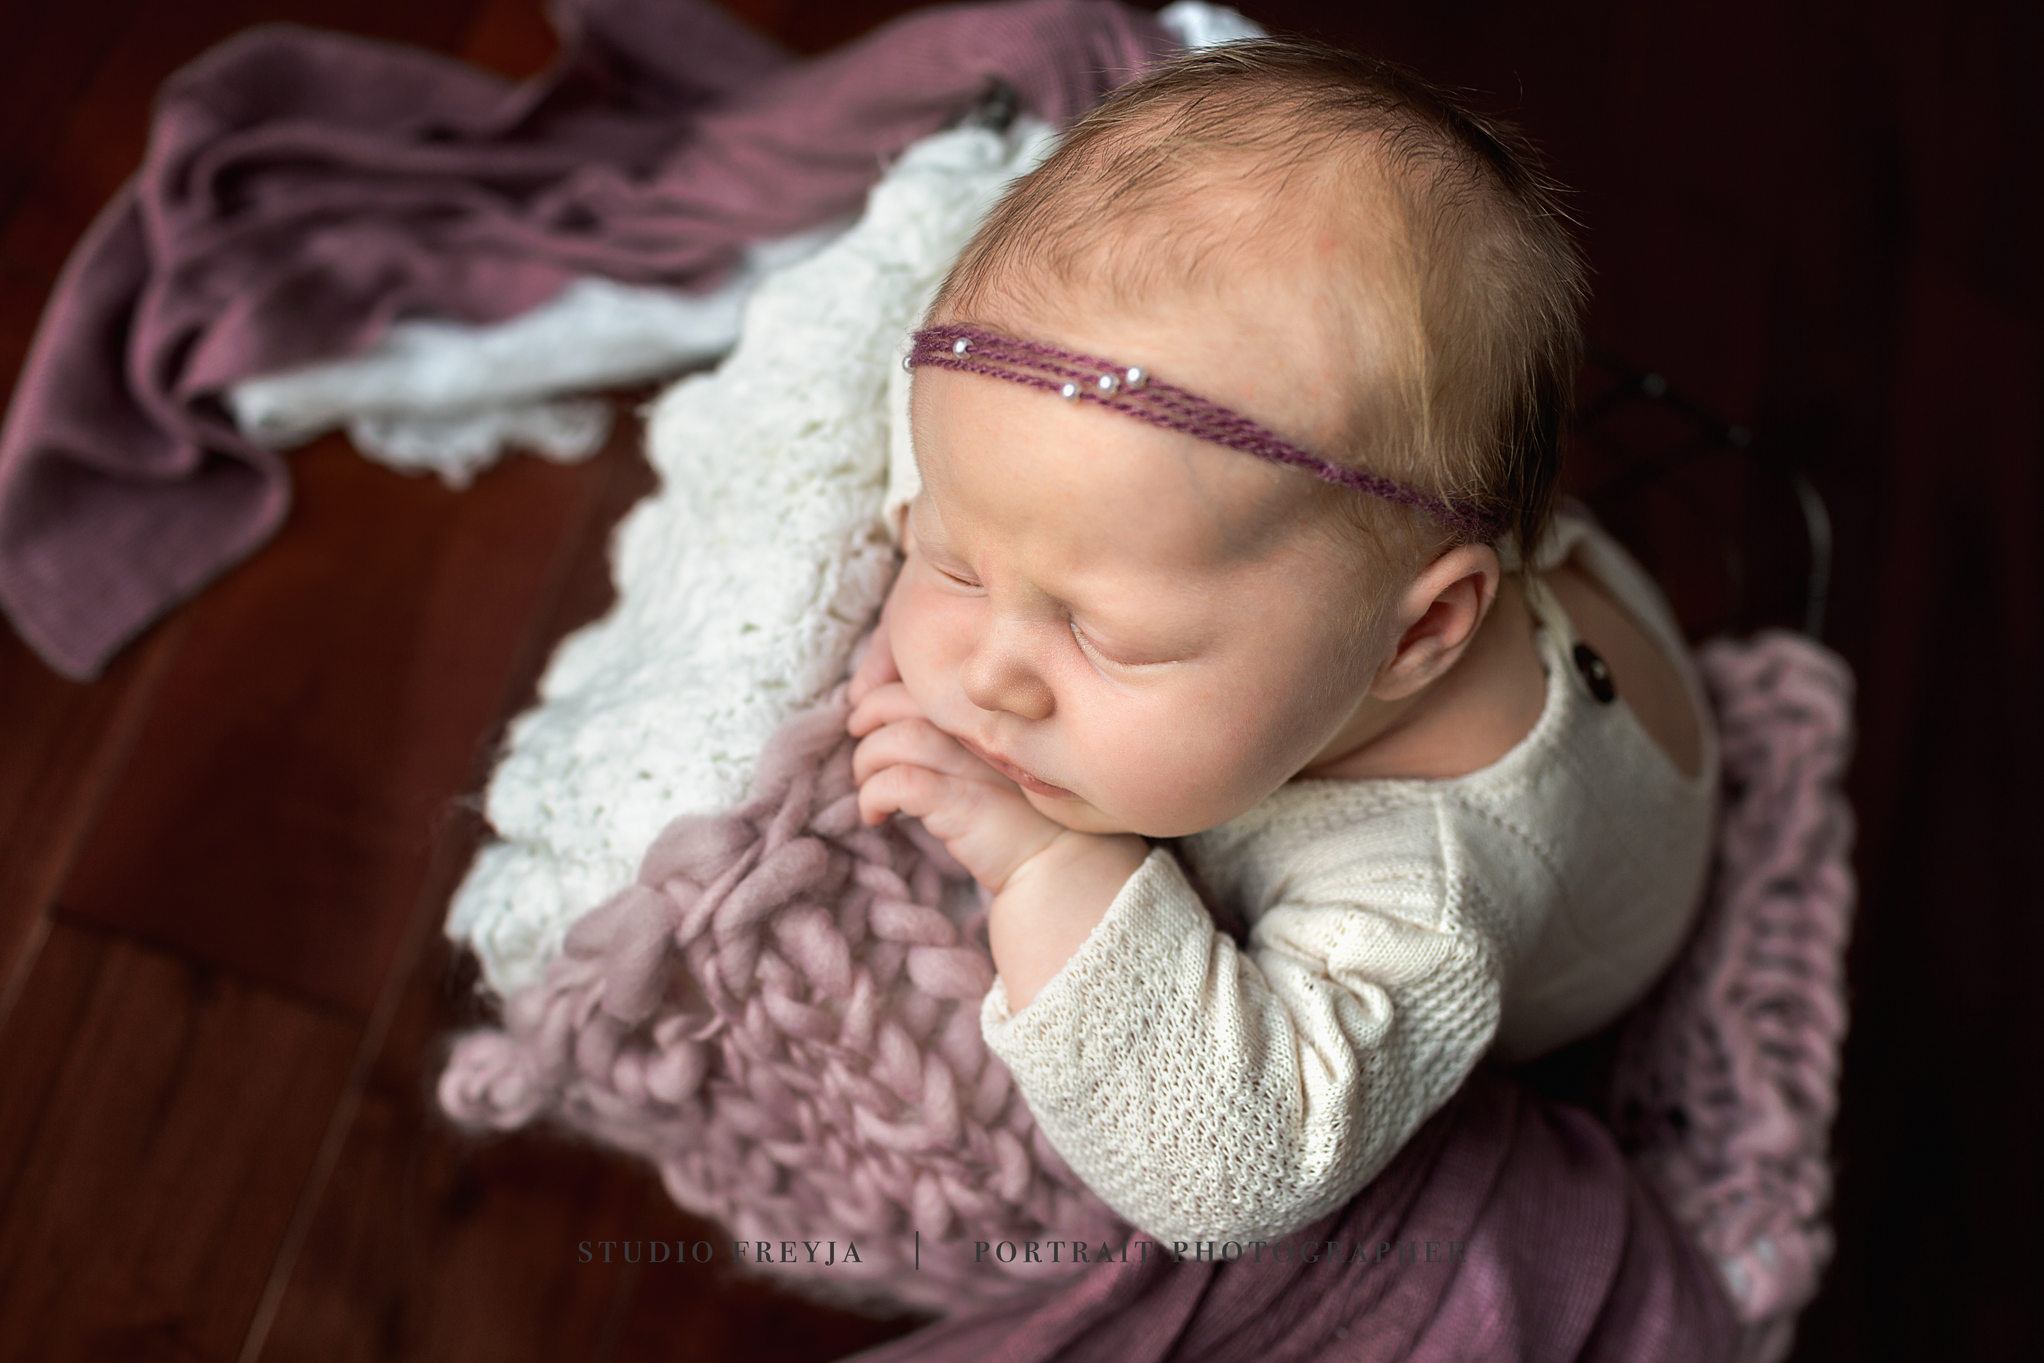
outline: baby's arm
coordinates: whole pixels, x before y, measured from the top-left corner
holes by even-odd
[[[1335,1210],[1382,1170],[1424,1120],[1451,1096],[1488,1045],[1498,1023],[1501,973],[1493,942],[1468,919],[1483,916],[1452,869],[1411,864],[1305,867],[1256,923],[1246,952],[1215,929],[1172,855],[1160,848],[1146,861],[1078,954],[1019,1014],[1004,1009],[998,986],[982,1011],[989,1046],[1007,1063],[1046,1137],[1089,1186],[1127,1219],[1165,1242],[1275,1241]]]
[[[852,682],[850,732],[862,739],[853,761],[863,818],[872,825],[899,811],[917,818],[993,896],[989,922],[990,948],[1011,1008],[1023,1008],[1085,942],[1148,852],[1140,837],[1091,835],[1064,828],[1033,809],[1014,783],[978,759],[925,718],[895,672],[883,622]]]

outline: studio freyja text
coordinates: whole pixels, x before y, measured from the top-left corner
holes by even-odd
[[[999,1264],[1121,1265],[1150,1263],[1294,1263],[1360,1266],[1463,1263],[1464,1243],[1450,1240],[1362,1242],[1281,1240],[1165,1242],[1138,1238],[1115,1243],[1072,1240],[973,1241],[968,1248],[974,1263]],[[577,1258],[584,1263],[707,1265],[720,1261],[761,1266],[798,1265],[830,1268],[864,1263],[856,1242],[832,1240],[714,1241],[585,1240],[578,1243]],[[955,1255],[968,1251],[964,1241],[925,1245],[918,1235],[914,1251],[917,1265],[925,1252]]]

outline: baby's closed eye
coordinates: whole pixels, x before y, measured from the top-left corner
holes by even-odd
[[[978,580],[966,571],[949,567],[931,560],[929,567],[941,577],[954,584],[975,591],[980,590],[982,585]]]
[[[1131,650],[1120,644],[1105,645],[1091,637],[1078,620],[1072,619],[1070,625],[1073,635],[1082,651],[1092,660],[1117,671],[1147,671],[1179,666],[1183,659],[1175,658],[1160,658],[1149,660],[1138,660],[1140,653],[1134,658],[1129,656]]]

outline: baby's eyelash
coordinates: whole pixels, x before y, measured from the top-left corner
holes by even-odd
[[[1144,663],[1130,663],[1111,658],[1099,651],[1092,641],[1088,639],[1077,620],[1067,620],[1071,630],[1082,651],[1094,660],[1124,671],[1159,669],[1174,666],[1176,661]]]

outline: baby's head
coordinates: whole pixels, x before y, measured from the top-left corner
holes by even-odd
[[[1534,540],[1552,508],[1559,436],[1574,370],[1581,269],[1550,194],[1520,143],[1401,70],[1316,45],[1272,41],[1194,53],[1116,94],[1000,203],[944,284],[919,347],[912,423],[924,489],[910,512],[911,555],[888,608],[895,656],[911,693],[934,722],[1020,779],[1040,810],[1075,828],[1166,836],[1198,831],[1241,813],[1290,777],[1369,739],[1374,722],[1448,674],[1479,626],[1500,578],[1494,542]],[[1075,400],[1053,397],[1064,372],[1085,381]]]

